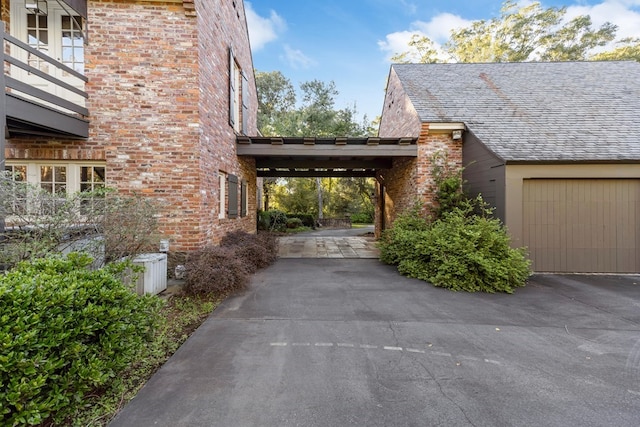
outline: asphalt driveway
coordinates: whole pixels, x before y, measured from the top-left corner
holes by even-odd
[[[223,303],[113,421],[112,426],[599,426],[640,426],[640,276],[534,276],[528,286],[508,295],[454,293],[397,275],[395,269],[372,259],[283,259],[254,276],[250,290]]]

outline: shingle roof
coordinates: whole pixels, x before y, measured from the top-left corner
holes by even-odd
[[[423,122],[463,122],[488,147],[506,161],[611,161],[640,160],[640,63],[616,61],[609,62],[503,63],[471,64],[396,64],[392,66]]]

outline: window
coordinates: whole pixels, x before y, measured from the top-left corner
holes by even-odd
[[[85,39],[83,29],[84,21],[81,16],[69,15],[69,7],[63,7],[63,2],[48,1],[48,15],[37,15],[29,13],[25,8],[24,0],[11,0],[10,17],[12,35],[37,50],[58,61],[80,73],[84,73],[84,49]],[[81,79],[71,76],[65,71],[14,45],[11,45],[11,55],[35,68],[80,90],[84,90],[84,83]],[[84,97],[70,90],[46,80],[33,73],[14,67],[11,71],[13,77],[23,82],[79,105],[85,105]]]
[[[44,53],[49,53],[49,39],[48,16],[27,14],[27,42],[29,46]],[[33,55],[29,55],[28,64],[44,72],[48,72],[48,63]]]
[[[219,191],[219,218],[221,219],[225,218],[226,206],[226,174],[223,172],[219,172],[219,186],[220,190]]]
[[[240,216],[242,217],[246,217],[247,215],[248,201],[247,182],[244,180],[242,180],[241,185],[241,211]]]
[[[27,181],[27,165],[5,165],[5,177],[9,180],[5,183],[6,185],[5,190],[7,194],[3,191],[2,197],[7,196],[8,205],[5,206],[6,210],[9,215],[24,215],[27,211],[27,190],[25,186],[21,184]]]
[[[84,73],[84,38],[80,24],[83,19],[79,16],[72,16],[64,15],[60,17],[61,19],[61,43],[62,63],[80,73]]]
[[[34,162],[23,164],[8,160],[4,171],[14,182],[28,183],[33,188],[39,189],[53,196],[50,200],[41,202],[41,206],[27,205],[27,196],[28,188],[23,185],[15,185],[13,206],[15,214],[25,213],[29,210],[38,209],[41,214],[53,214],[58,206],[66,202],[66,197],[76,193],[94,191],[105,187],[105,177],[106,169],[104,164],[83,164],[64,162]],[[87,198],[81,207],[86,210],[94,205],[95,199]]]
[[[81,211],[83,215],[96,210],[94,209],[99,209],[99,205],[96,204],[97,201],[104,198],[104,194],[95,193],[105,188],[105,166],[80,166],[80,191],[83,193],[92,193],[90,197],[82,198]]]
[[[65,203],[67,194],[67,167],[65,166],[42,165],[40,168],[40,188],[45,192],[56,197],[57,198],[46,199],[42,201],[41,212],[48,215],[50,214],[54,214],[58,207]]]
[[[233,53],[233,49],[229,48],[229,92],[230,96],[229,103],[229,122],[237,133],[247,134],[247,127],[246,119],[248,116],[248,80],[245,73],[242,70]]]

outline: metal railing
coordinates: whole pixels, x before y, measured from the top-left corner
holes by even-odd
[[[74,80],[79,86],[83,86],[88,81],[87,77],[44,53],[34,48],[5,32],[5,24],[0,21],[0,32],[2,39],[3,53],[3,59],[0,71],[4,77],[4,95],[32,103],[70,115],[85,118],[89,116],[89,111],[83,104],[88,95],[85,91],[71,84]],[[37,68],[25,62],[21,57],[28,57],[27,62],[34,59],[49,66]],[[35,82],[50,89],[44,90],[36,87]],[[65,74],[64,80],[54,74],[61,72]],[[9,118],[12,111],[5,111]],[[80,99],[80,102],[74,101],[73,98]],[[46,67],[47,71],[41,69]]]

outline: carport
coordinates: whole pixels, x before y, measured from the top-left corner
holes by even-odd
[[[376,177],[376,170],[391,169],[393,158],[407,158],[418,157],[416,138],[342,137],[259,137],[237,136],[237,155],[256,158],[257,177]]]
[[[377,184],[377,197],[376,216],[385,211],[385,184],[380,171],[393,169],[394,161],[418,157],[417,138],[409,137],[391,138],[365,137],[253,137],[241,135],[237,137],[237,155],[255,159],[257,177],[375,177]],[[384,228],[384,220],[376,218],[376,235]]]

